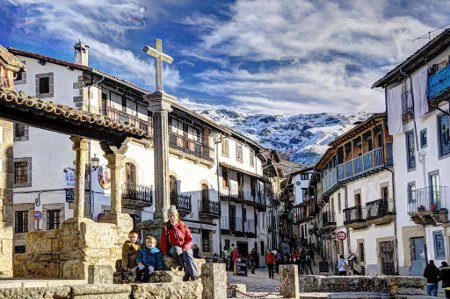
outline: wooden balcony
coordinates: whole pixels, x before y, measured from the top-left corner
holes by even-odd
[[[367,226],[366,219],[366,211],[365,207],[359,206],[354,206],[343,210],[344,214],[344,225],[354,229],[357,229],[362,228]]]
[[[149,117],[141,118],[136,115],[132,115],[124,111],[110,107],[100,108],[100,114],[104,115],[114,120],[127,124],[132,125],[138,128],[148,132],[153,135],[152,119]]]
[[[200,219],[206,220],[210,220],[221,217],[220,204],[219,202],[215,202],[210,200],[200,200],[200,204],[199,215]]]
[[[442,100],[447,100],[450,96],[450,65],[429,76],[428,81],[428,99],[429,103],[435,106]]]
[[[191,202],[191,195],[185,195],[172,192],[170,196],[171,201],[171,205],[175,205],[179,213],[181,218],[191,213],[192,209]]]
[[[122,205],[123,207],[135,210],[141,210],[146,207],[150,207],[153,203],[153,190],[152,186],[138,185],[131,184],[127,184],[122,186]]]
[[[169,146],[174,149],[185,154],[200,158],[207,161],[212,162],[214,161],[214,149],[205,144],[201,142],[187,137],[182,135],[171,132],[169,132]]]
[[[369,223],[373,223],[377,225],[382,224],[388,223],[392,221],[395,221],[396,213],[395,207],[395,203],[393,199],[379,199],[374,201],[368,202],[366,204],[366,209],[367,213],[366,218]]]
[[[448,210],[446,204],[448,200],[448,186],[436,186],[434,187],[428,187],[416,190],[411,194],[409,194],[408,213],[414,223],[422,225],[435,225],[444,223],[448,223]]]
[[[336,222],[334,212],[333,212],[328,209],[322,213],[321,217],[322,223],[322,227],[320,228],[322,232],[334,230],[336,227]]]

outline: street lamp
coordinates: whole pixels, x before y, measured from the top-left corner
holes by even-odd
[[[91,166],[93,171],[95,171],[99,168],[99,164],[100,162],[99,158],[97,158],[95,153],[94,152],[94,156],[95,157],[91,158]]]

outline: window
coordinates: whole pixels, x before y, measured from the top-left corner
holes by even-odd
[[[257,181],[256,179],[252,177],[251,180],[251,197],[254,199],[256,196]]]
[[[389,196],[389,193],[388,186],[383,186],[381,189],[381,198],[387,200]]]
[[[227,188],[229,187],[228,170],[224,168],[222,168],[222,186]]]
[[[445,259],[446,257],[445,250],[445,246],[444,239],[443,235],[441,231],[437,232],[433,232],[434,241],[435,253],[435,259]]]
[[[402,93],[401,97],[402,105],[402,111],[403,113],[407,113],[412,111],[412,100],[410,94],[409,85],[410,87],[409,80],[408,81],[407,79],[402,82]]]
[[[439,143],[440,149],[439,153],[440,157],[444,156],[450,153],[450,142],[449,121],[449,116],[447,115],[442,115],[438,117]]]
[[[428,130],[424,129],[420,131],[420,147],[422,148],[426,148],[427,146],[427,131]]]
[[[170,191],[171,195],[174,194],[178,194],[177,181],[176,177],[172,175],[169,176],[170,184]]]
[[[260,241],[261,256],[264,256],[265,255],[265,251],[264,242],[262,241]]]
[[[255,154],[251,149],[250,152],[250,157],[249,155],[250,160],[250,164],[251,166],[255,166]]]
[[[14,81],[15,85],[24,84],[26,83],[26,72],[22,70],[23,71],[19,71],[21,72],[16,73],[16,76]],[[26,65],[26,61],[21,61],[22,64]]]
[[[212,250],[210,234],[210,232],[206,230],[202,230],[202,251],[205,252],[211,252]]]
[[[54,80],[53,73],[47,73],[43,74],[38,74],[35,76],[36,88],[36,96],[41,98],[52,97],[54,96]]]
[[[129,163],[129,162],[125,164],[125,178],[126,186],[127,190],[135,190],[137,185],[136,174],[136,167],[133,163]]]
[[[236,159],[237,161],[241,161],[242,163],[243,159],[243,148],[241,144],[236,144]]]
[[[14,159],[14,187],[30,187],[31,185],[31,158],[21,158],[17,159]]]
[[[339,192],[337,196],[338,204],[338,211],[340,214],[342,210],[341,203],[341,195]]]
[[[208,185],[204,183],[203,185],[202,183],[202,189],[201,198],[203,202],[208,201],[209,199],[209,190]]]
[[[25,246],[23,245],[21,246],[15,246],[14,249],[14,253],[25,253],[26,251]]]
[[[414,133],[413,131],[410,131],[406,133],[406,140],[407,160],[407,165],[408,171],[410,170],[414,170],[416,166],[415,153]]]
[[[15,214],[15,233],[24,233],[28,232],[28,211],[16,211]]]
[[[48,210],[47,213],[47,230],[58,229],[60,226],[60,210]]]
[[[302,188],[302,199],[304,203],[308,198],[308,189],[306,188]]]
[[[229,157],[229,140],[227,138],[223,138],[222,141],[222,155],[228,157]]]
[[[415,182],[409,182],[407,186],[407,197],[408,203],[415,203],[416,201],[416,189]]]
[[[362,262],[366,261],[365,260],[364,248],[364,244],[363,242],[359,242],[358,245],[357,253],[359,261]]]
[[[301,180],[308,180],[309,178],[309,174],[305,173],[306,174],[301,174]]]
[[[14,141],[23,141],[28,140],[28,126],[22,124],[16,123],[15,122],[13,129],[14,127]]]

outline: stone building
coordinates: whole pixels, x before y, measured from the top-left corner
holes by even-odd
[[[271,203],[272,187],[263,169],[272,162],[262,158],[261,153],[266,150],[253,141],[182,106],[175,103],[169,115],[169,163],[171,203],[177,206],[185,222],[192,228],[194,243],[198,244],[204,257],[210,257],[228,242],[243,242],[240,248],[249,248],[258,243],[258,252],[267,249],[267,205]],[[89,48],[80,42],[75,45],[75,63],[17,49],[8,49],[27,66],[27,71],[20,74],[16,80],[16,90],[22,90],[41,99],[52,101],[89,112],[98,113],[127,125],[133,126],[152,134],[152,115],[142,97],[149,94],[147,90],[88,65]],[[14,132],[14,160],[16,167],[14,181],[15,252],[25,252],[25,232],[37,230],[50,230],[60,228],[62,222],[73,216],[74,154],[66,136],[15,123]],[[155,158],[152,140],[130,139],[124,159],[122,194],[122,211],[131,214],[136,229],[139,222],[154,218],[154,166]],[[85,216],[97,221],[110,211],[111,175],[104,153],[98,141],[89,140],[87,153]],[[233,222],[243,235],[240,240],[222,234],[221,228],[227,230]],[[40,211],[43,219],[35,220],[32,216],[35,211]]]
[[[400,274],[421,275],[427,260],[432,259],[439,265],[441,261],[448,261],[450,253],[449,249],[450,233],[448,226],[448,209],[450,205],[449,183],[450,173],[450,122],[448,101],[450,93],[450,68],[449,64],[450,46],[450,30],[446,29],[375,83],[373,87],[385,88],[386,106],[390,133],[393,137],[393,151],[395,179],[395,196],[396,200],[399,267]]]

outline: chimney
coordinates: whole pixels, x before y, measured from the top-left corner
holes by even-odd
[[[76,43],[74,47],[75,51],[75,63],[83,65],[88,66],[89,48],[89,46],[82,43],[80,39],[79,42]]]

